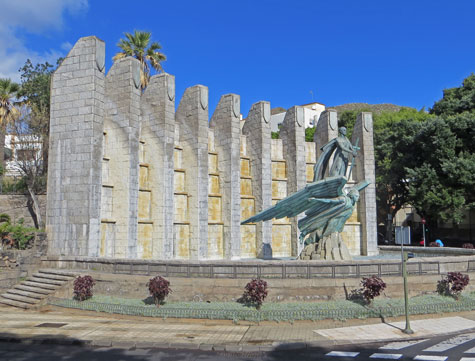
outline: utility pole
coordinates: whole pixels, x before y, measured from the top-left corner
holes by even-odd
[[[402,271],[404,290],[405,311],[406,323],[405,329],[402,332],[406,334],[412,334],[415,332],[411,329],[410,324],[409,316],[408,301],[408,294],[407,275],[406,264],[408,257],[408,255],[404,250],[404,239],[401,239],[401,245],[402,267]],[[412,253],[409,257],[412,259],[413,255]]]

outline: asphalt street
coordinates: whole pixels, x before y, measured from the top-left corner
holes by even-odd
[[[0,360],[11,361],[39,361],[62,360],[74,361],[78,360],[95,361],[119,361],[158,360],[162,361],[227,360],[243,360],[250,361],[254,360],[271,361],[294,360],[304,361],[309,360],[382,360],[449,361],[475,361],[475,332],[463,332],[457,335],[432,337],[428,339],[367,344],[355,344],[336,347],[288,350],[278,348],[273,351],[264,353],[257,352],[235,353],[214,351],[210,352],[190,350],[158,349],[130,349],[89,347],[69,345],[10,343],[0,342]]]

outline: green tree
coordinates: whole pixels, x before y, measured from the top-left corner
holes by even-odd
[[[29,112],[24,120],[29,132],[38,136],[42,139],[42,175],[47,173],[49,140],[50,101],[50,84],[52,75],[56,67],[47,62],[43,63],[34,64],[28,58],[23,67],[19,69],[21,76],[21,87],[19,94],[22,98],[25,105],[29,108]],[[59,65],[63,58],[57,60],[56,65]]]
[[[161,62],[166,60],[166,56],[160,52],[161,46],[158,42],[154,42],[150,43],[151,37],[151,33],[149,32],[135,30],[134,34],[128,33],[124,33],[126,39],[121,39],[117,45],[122,50],[113,57],[113,61],[129,56],[134,57],[140,61],[141,65],[141,90],[145,89],[150,79],[150,67],[159,72],[163,71]]]
[[[447,116],[459,114],[465,112],[475,113],[475,75],[473,73],[464,80],[462,86],[453,88],[445,89],[443,92],[443,98],[435,103],[433,107],[430,109],[430,113],[442,116]]]
[[[19,84],[12,82],[11,79],[4,78],[0,78],[0,149],[0,163],[3,169],[4,165],[5,139],[6,130],[7,126],[13,124],[20,116],[20,112],[17,107],[17,103],[18,93],[20,89]]]

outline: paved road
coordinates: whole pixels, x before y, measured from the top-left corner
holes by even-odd
[[[384,360],[391,359],[395,360],[434,361],[475,361],[475,332],[467,332],[452,336],[439,336],[424,340],[391,342],[323,348],[316,348],[309,350],[276,350],[265,353],[232,353],[183,350],[135,349],[129,350],[114,348],[98,348],[74,346],[48,345],[30,345],[0,342],[0,360],[11,361],[40,361],[69,360],[104,361],[108,360],[121,361],[157,360],[164,361],[192,361],[245,360],[249,361],[253,360],[272,361],[295,360],[303,361],[318,360],[338,361],[347,360]]]

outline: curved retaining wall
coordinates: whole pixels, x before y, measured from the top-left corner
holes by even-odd
[[[384,294],[388,297],[402,297],[401,262],[394,260],[363,260],[348,262],[310,261],[172,261],[153,261],[75,257],[50,257],[42,258],[42,267],[83,270],[96,279],[95,293],[146,299],[148,295],[146,284],[151,277],[159,274],[170,280],[173,292],[168,300],[234,301],[241,296],[245,285],[251,278],[259,277],[269,282],[269,301],[312,301],[334,299],[344,299],[351,290],[359,288],[361,277],[375,274],[383,277],[388,286]],[[442,274],[451,271],[458,271],[469,274],[471,279],[475,279],[475,256],[462,256],[460,257],[423,258],[411,259],[408,263],[410,296],[433,293]],[[67,297],[72,296],[70,289],[63,296]],[[467,290],[475,290],[471,284]]]
[[[414,253],[418,257],[439,257],[462,256],[475,256],[475,249],[469,249],[450,247],[423,247],[405,246],[404,249],[406,252],[410,252]],[[389,254],[400,255],[401,250],[400,246],[379,246],[378,249],[381,254]]]
[[[151,260],[121,259],[49,256],[42,258],[42,267],[100,271],[115,274],[148,275],[160,274],[167,277],[194,278],[211,278],[248,279],[257,277],[271,279],[355,278],[372,275],[385,276],[401,275],[401,262],[397,260],[365,260],[343,261],[308,261],[286,260],[263,261],[259,260],[241,261],[173,261]],[[407,270],[410,275],[444,274],[450,271],[475,272],[475,255],[473,256],[415,258],[408,261]]]

